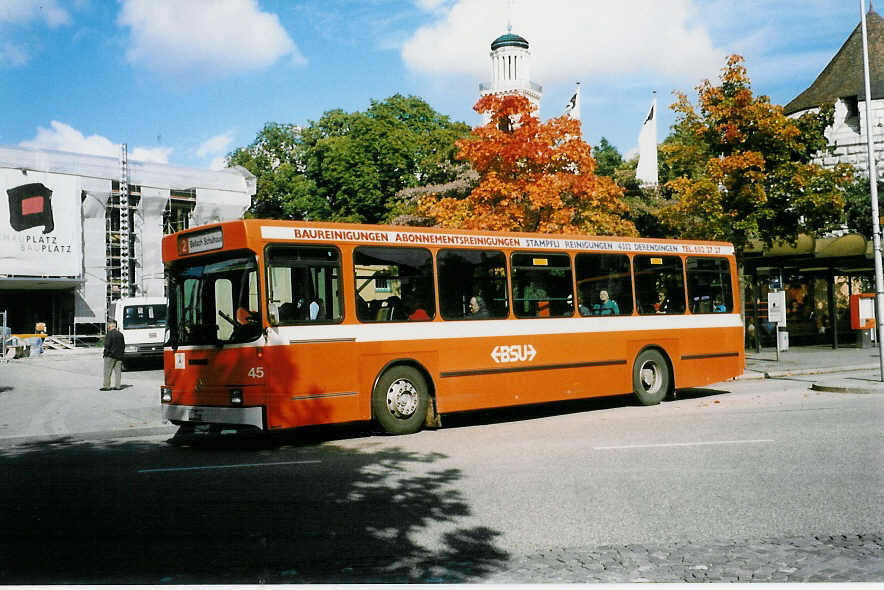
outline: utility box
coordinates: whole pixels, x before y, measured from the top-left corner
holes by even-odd
[[[777,327],[777,343],[778,351],[783,352],[788,351],[789,347],[789,335],[787,327],[782,325]]]
[[[851,329],[856,330],[869,330],[875,328],[875,293],[863,293],[861,294],[855,294],[850,296],[850,307]]]

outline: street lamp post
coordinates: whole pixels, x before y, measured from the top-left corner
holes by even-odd
[[[865,113],[871,201],[872,219],[872,226],[876,288],[876,302],[877,334],[880,370],[880,380],[884,382],[884,343],[881,338],[884,334],[884,271],[882,271],[881,248],[881,237],[879,219],[877,180],[877,171],[874,148],[871,108],[872,94],[871,96],[866,17],[864,0],[860,0],[861,21],[862,31],[865,96]]]

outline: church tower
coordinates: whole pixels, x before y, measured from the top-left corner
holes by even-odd
[[[512,33],[512,27],[508,25],[507,32],[494,40],[491,44],[491,82],[479,84],[480,98],[490,94],[503,96],[517,94],[527,97],[535,109],[538,110],[543,91],[541,86],[530,80],[530,61],[531,55],[528,41],[522,37]],[[487,124],[490,120],[489,114],[483,114],[483,124]]]

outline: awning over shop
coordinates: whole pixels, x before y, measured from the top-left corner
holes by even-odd
[[[75,277],[0,277],[0,291],[5,290],[58,290],[73,289],[78,287],[83,284],[83,280]]]

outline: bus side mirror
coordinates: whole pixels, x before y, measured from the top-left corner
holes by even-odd
[[[271,326],[279,326],[279,307],[277,303],[268,303],[268,321]]]

